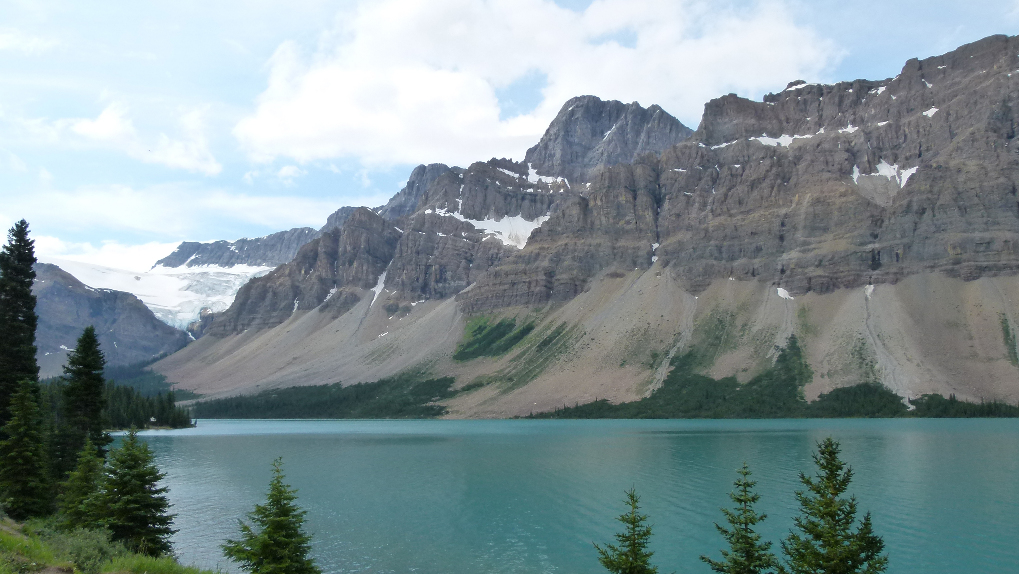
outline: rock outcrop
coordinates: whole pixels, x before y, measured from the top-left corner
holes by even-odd
[[[418,208],[421,197],[432,183],[441,176],[451,171],[448,166],[441,164],[431,164],[427,165],[420,165],[413,170],[404,188],[390,199],[386,204],[378,209],[376,213],[389,220],[395,220],[413,214]]]
[[[328,232],[304,246],[290,263],[281,266],[269,274],[252,280],[241,288],[230,308],[224,312],[216,315],[207,333],[220,336],[253,328],[262,329],[280,324],[299,310],[308,310],[320,307],[320,311],[341,314],[360,299],[360,294],[376,285],[392,258],[400,233],[392,225],[368,208],[358,208],[346,221],[342,227]]]
[[[150,360],[161,355],[173,353],[186,345],[189,339],[187,334],[162,322],[135,296],[127,292],[91,288],[56,266],[39,262],[35,266],[37,277],[32,289],[38,300],[36,309],[39,318],[36,338],[41,377],[60,376],[69,351],[74,349],[78,338],[87,326],[94,326],[103,352],[109,365],[122,366]]]
[[[694,132],[656,105],[644,108],[637,103],[625,104],[618,101],[605,101],[593,96],[579,96],[566,102],[539,142],[526,152],[525,160],[539,175],[563,177],[574,183],[591,181],[596,168],[630,163],[646,153],[659,153],[688,138]]]

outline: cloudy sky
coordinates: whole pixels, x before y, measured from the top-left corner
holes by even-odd
[[[757,99],[795,79],[825,82],[893,77],[908,58],[936,55],[991,34],[1019,31],[1019,0],[918,1],[874,0],[345,0],[117,2],[0,0],[0,223],[6,228],[21,217],[30,221],[40,256],[76,258],[129,269],[146,268],[180,241],[254,237],[297,226],[321,227],[327,215],[342,205],[380,205],[400,189],[414,165],[436,161],[459,166],[494,157],[522,159],[566,99],[581,94],[660,105],[694,129],[706,100],[731,92]]]

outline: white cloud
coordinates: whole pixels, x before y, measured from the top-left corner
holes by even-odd
[[[222,239],[223,229],[242,227],[271,232],[301,226],[320,227],[327,216],[341,205],[379,205],[387,199],[376,195],[340,200],[317,199],[280,195],[262,196],[200,186],[164,184],[140,188],[119,185],[109,186],[88,186],[71,190],[35,189],[11,193],[2,204],[2,219],[9,227],[16,218],[25,217],[35,229],[52,234],[57,230],[62,237],[83,233],[112,237],[127,233],[166,240],[201,240]]]
[[[288,165],[281,168],[276,174],[278,179],[285,185],[293,185],[295,179],[303,176],[308,173],[294,165]]]
[[[56,40],[27,34],[17,30],[8,29],[0,30],[0,51],[18,51],[27,54],[36,54],[47,51],[59,44]]]
[[[295,42],[282,43],[269,62],[268,88],[258,97],[256,110],[237,124],[233,133],[254,160],[265,161],[288,157],[300,162],[338,158],[357,158],[367,166],[438,161],[463,165],[493,156],[522,157],[523,151],[537,140],[564,101],[576,95],[593,94],[603,98],[659,104],[688,123],[696,122],[706,101],[730,91],[753,96],[780,88],[793,78],[817,79],[838,57],[831,42],[796,24],[782,2],[761,0],[748,9],[697,0],[597,0],[581,13],[560,8],[548,0],[390,0],[364,1],[349,13],[339,15],[336,27],[321,37],[316,53],[306,56]],[[541,103],[532,113],[502,120],[495,91],[536,70],[547,76]],[[602,39],[622,32],[637,38],[632,48]]]
[[[123,104],[115,102],[108,105],[96,119],[80,119],[55,123],[59,127],[68,123],[72,132],[86,139],[113,147],[140,161],[212,175],[217,174],[223,169],[210,152],[204,133],[203,110],[191,110],[182,114],[179,121],[184,139],[173,139],[162,133],[153,141],[147,143],[140,138],[132,122],[127,116],[127,109]]]
[[[147,271],[160,259],[168,255],[178,246],[179,242],[164,243],[158,242],[131,245],[113,241],[104,241],[97,246],[87,242],[80,243],[68,242],[52,236],[34,236],[37,259],[44,262],[56,262],[55,260],[69,260],[138,272]]]
[[[17,172],[24,172],[28,170],[26,163],[17,155],[12,152],[6,151],[7,159],[7,163],[10,170]]]

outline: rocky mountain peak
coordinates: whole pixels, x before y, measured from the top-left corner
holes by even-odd
[[[261,266],[274,267],[291,261],[302,246],[319,236],[321,232],[304,227],[292,229],[253,239],[243,238],[232,242],[223,240],[205,243],[185,241],[181,243],[173,253],[156,262],[156,266],[175,268],[207,266],[232,267],[236,265]]]
[[[593,171],[598,167],[629,163],[645,153],[659,153],[688,138],[694,132],[657,105],[644,108],[636,102],[628,104],[613,100],[606,101],[593,96],[579,96],[567,101],[548,128],[539,143],[526,152],[525,161],[540,175],[566,178],[572,182],[590,181]]]
[[[414,213],[419,206],[420,199],[430,185],[441,176],[450,172],[451,168],[443,164],[419,165],[412,171],[404,188],[389,200],[387,204],[378,209],[377,213],[387,220],[394,220]]]

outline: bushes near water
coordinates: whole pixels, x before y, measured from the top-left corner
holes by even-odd
[[[193,413],[200,418],[427,418],[445,415],[446,407],[433,403],[453,396],[458,392],[451,389],[455,381],[452,377],[424,379],[416,375],[403,375],[372,382],[344,386],[338,384],[298,387],[264,391],[255,395],[228,398],[196,403]]]
[[[957,400],[954,393],[947,398],[937,394],[925,394],[919,398],[910,400],[910,404],[916,409],[911,412],[913,416],[932,418],[969,418],[992,417],[1019,417],[1019,407],[998,401],[975,403]]]
[[[175,404],[181,398],[176,391],[157,392],[148,394],[131,387],[123,386],[108,380],[103,389],[104,408],[103,413],[105,428],[122,431],[134,427],[141,429],[157,427],[162,428],[186,428],[192,426],[191,413],[186,409]],[[65,382],[60,378],[53,378],[42,381],[39,385],[43,403],[51,413],[60,412]]]

